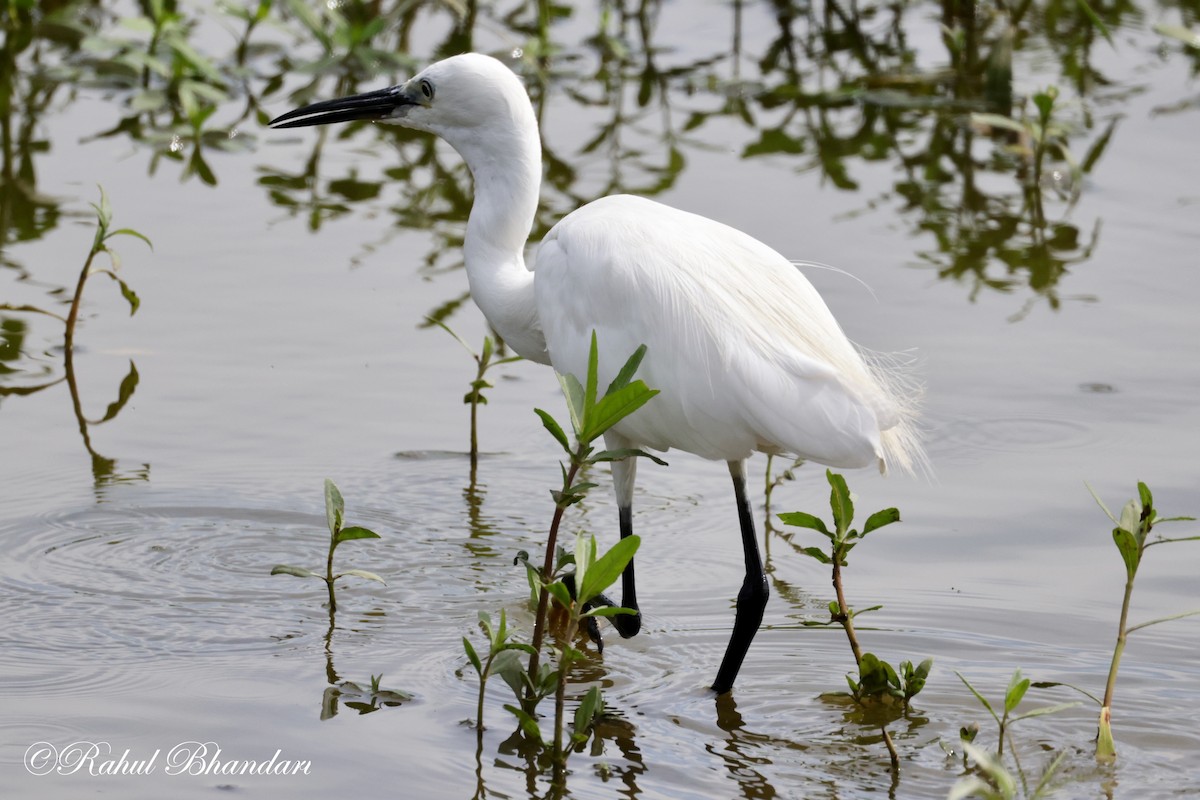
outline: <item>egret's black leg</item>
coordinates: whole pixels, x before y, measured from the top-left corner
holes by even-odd
[[[634,562],[631,558],[622,575],[622,597],[621,606],[635,610],[635,614],[619,614],[610,618],[622,638],[629,638],[636,635],[640,631],[641,623],[641,617],[637,600]],[[622,540],[632,534],[632,509],[630,505],[619,507],[619,516],[620,536]]]
[[[612,462],[612,472],[615,492],[619,513],[619,524],[620,536],[622,540],[633,534],[632,509],[633,490],[636,478],[637,458],[631,457]],[[621,606],[632,609],[638,613],[617,615],[609,618],[623,639],[637,635],[641,627],[641,618],[637,599],[634,560],[630,560],[622,575],[622,589]],[[604,435],[606,448],[610,450],[630,449],[634,446],[632,442],[610,429]]]
[[[711,688],[719,694],[729,691],[732,687],[743,661],[760,625],[769,594],[769,589],[758,548],[752,512],[745,493],[745,461],[730,461],[728,464],[733,481],[740,525],[745,564],[745,578],[738,597],[734,626],[730,640],[716,678]]]

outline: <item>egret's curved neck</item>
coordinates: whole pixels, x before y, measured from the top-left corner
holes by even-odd
[[[541,176],[541,147],[534,118],[530,108],[528,117],[505,121],[473,136],[466,136],[451,142],[467,162],[474,178],[475,196],[467,227],[464,249],[467,273],[472,297],[492,326],[518,354],[533,360],[548,364],[545,343],[537,316],[532,273],[525,267],[524,250],[536,214]]]

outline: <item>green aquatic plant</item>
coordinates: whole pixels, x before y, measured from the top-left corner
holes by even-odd
[[[479,406],[488,403],[487,397],[483,394],[484,390],[494,388],[493,384],[487,380],[486,374],[490,368],[522,360],[519,355],[497,357],[496,342],[491,336],[485,334],[480,352],[476,352],[454,331],[440,319],[428,316],[427,321],[441,328],[453,337],[471,356],[475,362],[477,369],[475,377],[470,384],[470,391],[464,395],[463,402],[470,406],[470,458],[472,470],[476,467],[479,453],[477,425],[477,411]]]
[[[112,229],[112,207],[102,186],[98,186],[100,197],[99,203],[90,203],[96,214],[97,224],[92,243],[76,283],[67,318],[37,306],[25,305],[0,304],[0,310],[42,314],[65,321],[64,346],[69,358],[73,350],[74,336],[85,286],[93,274],[104,274],[117,283],[123,297],[129,305],[132,317],[140,307],[140,298],[117,273],[121,264],[118,253],[109,245],[110,240],[118,236],[131,236],[141,240],[153,249],[153,245],[145,235],[131,228]],[[96,258],[102,254],[108,257],[110,264],[106,267],[96,266]]]
[[[325,504],[327,521],[330,532],[330,540],[326,564],[326,571],[324,575],[306,568],[287,565],[277,565],[270,571],[272,575],[283,574],[295,576],[316,578],[325,582],[328,590],[330,613],[336,611],[335,582],[343,577],[352,576],[375,581],[386,585],[385,580],[375,573],[359,569],[352,569],[334,574],[333,569],[334,552],[339,544],[346,541],[361,539],[374,539],[381,538],[378,534],[364,527],[358,526],[344,526],[344,500],[339,490],[332,480],[325,479]]]
[[[596,464],[634,457],[646,457],[659,464],[666,464],[662,460],[639,449],[628,449],[596,451],[594,444],[606,431],[641,407],[659,392],[632,378],[645,355],[644,344],[633,353],[602,395],[598,394],[598,355],[596,334],[592,332],[587,375],[584,385],[573,375],[560,375],[559,379],[566,399],[575,441],[574,447],[559,423],[546,410],[534,409],[544,426],[564,450],[568,461],[560,464],[562,483],[560,488],[550,492],[556,506],[546,543],[543,565],[540,571],[527,563],[538,586],[554,584],[559,565],[555,561],[558,532],[566,509],[582,500],[595,483],[580,478],[581,472]],[[532,644],[536,652],[540,651],[545,631],[549,594],[540,591]],[[531,679],[537,676],[538,652],[531,656],[529,672]]]
[[[484,729],[484,704],[487,681],[495,670],[507,675],[512,670],[503,668],[514,662],[504,660],[504,654],[516,651],[532,653],[533,649],[530,645],[511,640],[505,612],[502,608],[498,625],[493,625],[490,615],[482,610],[478,615],[479,627],[486,637],[488,648],[482,660],[468,638],[464,636],[462,640],[464,650],[479,679],[479,687],[475,725],[478,732],[482,733]]]
[[[1006,740],[1011,745],[1011,726],[1017,722],[1026,719],[1054,713],[1077,706],[1078,702],[1061,703],[1037,708],[1018,715],[1013,713],[1021,703],[1032,684],[1028,678],[1024,678],[1019,667],[1014,672],[1006,689],[1001,707],[1003,712],[998,714],[990,702],[959,672],[955,673],[974,696],[993,718],[998,725],[996,754],[997,758],[1003,758]],[[973,741],[975,737],[974,733],[963,737],[965,741]]]
[[[600,555],[593,536],[577,535],[572,556],[558,548],[557,541],[565,510],[582,500],[594,485],[580,474],[594,464],[641,456],[662,464],[662,460],[637,449],[596,451],[594,443],[610,428],[646,404],[658,392],[633,377],[646,351],[643,345],[634,352],[601,396],[599,392],[597,338],[592,332],[587,374],[583,383],[571,375],[559,375],[574,434],[574,446],[560,424],[546,410],[534,409],[545,427],[563,449],[568,459],[560,465],[562,480],[560,488],[550,492],[555,505],[541,569],[522,557],[537,605],[529,662],[519,679],[505,678],[520,696],[520,706],[505,706],[516,716],[525,735],[551,752],[555,779],[559,786],[564,778],[566,758],[571,750],[587,741],[595,721],[603,714],[603,699],[595,686],[586,694],[574,716],[569,743],[565,743],[565,693],[572,666],[583,654],[571,645],[582,626],[602,616],[636,612],[609,604],[600,594],[619,577],[634,556],[641,539],[633,534]],[[553,690],[555,697],[555,718],[552,742],[548,747],[536,719],[536,704]],[[540,661],[547,629],[554,633],[557,669]]]
[[[347,708],[357,711],[360,716],[385,708],[396,707],[412,699],[414,695],[401,691],[382,688],[381,684],[383,675],[371,675],[369,686],[365,687],[352,681],[343,681],[336,685],[326,687],[322,697],[322,708],[320,719],[325,720],[336,716],[339,699]]]
[[[1060,752],[1045,768],[1031,790],[1027,774],[1021,765],[1011,738],[1011,726],[1022,720],[1052,714],[1079,705],[1078,701],[1040,707],[1021,714],[1014,714],[1031,685],[1040,686],[1023,677],[1020,669],[1016,669],[1010,679],[1001,705],[1002,713],[998,713],[991,703],[959,671],[955,673],[996,722],[998,727],[996,749],[994,753],[975,744],[978,726],[964,727],[960,734],[964,750],[975,762],[981,774],[968,776],[957,783],[951,793],[950,798],[962,798],[970,796],[1000,800],[1010,800],[1016,797],[1018,778],[1024,798],[1030,799],[1043,797],[1050,789],[1049,781],[1058,768],[1066,752]],[[1016,769],[1016,779],[1004,765],[1004,752],[1006,741]]]
[[[1186,516],[1160,518],[1154,506],[1152,493],[1145,483],[1138,482],[1138,496],[1126,503],[1119,516],[1114,516],[1092,489],[1087,487],[1101,508],[1116,526],[1112,531],[1113,540],[1122,558],[1126,571],[1126,579],[1118,627],[1118,633],[1101,706],[1096,752],[1097,758],[1109,760],[1117,756],[1111,728],[1111,709],[1119,666],[1125,647],[1128,634],[1155,624],[1200,614],[1199,609],[1155,619],[1128,627],[1128,616],[1135,579],[1146,549],[1155,545],[1200,540],[1200,536],[1196,536],[1168,539],[1160,537],[1152,541],[1147,541],[1155,525],[1179,521],[1194,521],[1195,518]]]
[[[90,418],[85,415],[76,375],[74,341],[85,287],[93,274],[104,274],[116,282],[130,309],[130,316],[134,315],[140,307],[140,298],[117,273],[122,261],[109,242],[117,236],[130,236],[140,239],[152,248],[150,241],[146,236],[131,228],[112,229],[112,209],[103,187],[98,187],[100,192],[99,204],[91,204],[96,214],[97,224],[92,243],[77,280],[66,317],[36,305],[19,305],[0,303],[0,310],[39,314],[52,317],[64,323],[63,377],[37,386],[22,387],[13,393],[32,394],[66,380],[74,412],[85,447],[92,460],[93,477],[97,484],[115,480],[146,479],[150,465],[123,477],[116,469],[116,460],[102,455],[95,450],[91,442],[90,427],[113,420],[132,398],[140,379],[134,361],[129,361],[129,370],[119,385],[117,398],[109,404],[102,418]],[[107,267],[97,265],[97,256],[107,255],[109,262]],[[6,396],[7,390],[0,386],[0,397]]]
[[[948,796],[948,800],[965,800],[970,797],[979,800],[1015,800],[1019,797],[1017,780],[997,756],[965,740],[963,746],[965,753],[974,762],[977,774],[968,775],[956,782]],[[1045,766],[1037,782],[1032,788],[1023,783],[1023,795],[1026,800],[1039,800],[1050,795],[1055,787],[1051,782],[1066,755],[1065,751],[1061,751]]]
[[[869,534],[901,519],[897,508],[887,508],[871,514],[866,521],[861,532],[850,527],[854,516],[853,497],[843,476],[826,469],[826,476],[831,487],[830,502],[834,523],[832,531],[819,517],[803,512],[790,512],[777,515],[785,525],[815,530],[829,540],[828,552],[819,547],[800,548],[800,552],[832,568],[832,584],[837,598],[829,602],[830,620],[807,623],[814,625],[840,625],[845,632],[858,670],[858,677],[846,675],[852,698],[860,705],[907,708],[912,698],[923,689],[932,666],[932,659],[927,659],[915,666],[909,661],[902,662],[898,671],[887,662],[868,652],[862,652],[853,622],[858,615],[882,608],[878,605],[856,610],[850,607],[845,598],[842,576],[849,552]],[[880,728],[894,769],[898,769],[899,758],[885,724]]]

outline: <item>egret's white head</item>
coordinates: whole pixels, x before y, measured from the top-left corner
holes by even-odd
[[[445,139],[465,156],[485,141],[536,132],[536,123],[527,94],[519,78],[503,63],[487,55],[466,53],[434,63],[403,84],[367,93],[315,103],[281,115],[269,123],[276,128],[300,127],[363,119],[389,123],[433,133]]]

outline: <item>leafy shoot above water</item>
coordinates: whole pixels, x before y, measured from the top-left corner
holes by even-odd
[[[477,464],[478,454],[477,411],[479,405],[487,404],[488,400],[483,390],[494,388],[493,384],[486,379],[486,373],[493,367],[522,360],[519,355],[497,357],[496,341],[490,336],[484,336],[481,351],[477,353],[454,331],[441,320],[433,317],[426,317],[427,321],[441,328],[449,334],[471,355],[477,366],[476,377],[470,382],[470,390],[464,395],[463,402],[470,406],[470,456],[472,468]]]
[[[1128,616],[1135,579],[1146,549],[1154,545],[1200,540],[1200,536],[1167,539],[1160,537],[1149,541],[1153,528],[1158,524],[1181,521],[1194,521],[1193,517],[1160,518],[1154,506],[1152,493],[1145,483],[1138,482],[1138,495],[1123,507],[1119,517],[1112,514],[1090,486],[1088,488],[1096,502],[1115,525],[1112,531],[1112,537],[1124,563],[1126,579],[1116,641],[1101,707],[1096,753],[1097,759],[1108,760],[1115,758],[1116,752],[1111,727],[1111,708],[1117,675],[1128,634],[1149,626],[1189,616],[1200,615],[1200,609],[1151,620],[1132,626],[1128,626]]]
[[[1012,674],[1004,695],[1001,714],[961,673],[955,673],[995,721],[998,727],[996,751],[992,753],[975,742],[979,729],[975,723],[965,727],[960,732],[963,749],[975,763],[979,773],[960,780],[949,793],[951,798],[977,797],[998,800],[1010,800],[1017,797],[1018,779],[1024,797],[1030,799],[1044,797],[1050,790],[1050,781],[1065,755],[1065,751],[1059,753],[1046,767],[1034,786],[1030,787],[1029,779],[1017,758],[1011,739],[1011,726],[1021,720],[1055,713],[1081,704],[1077,702],[1063,703],[1041,707],[1019,714],[1014,713],[1023,700],[1029,688],[1036,686],[1017,669]],[[1011,774],[1004,763],[1004,748],[1007,740],[1016,770],[1016,778]]]
[[[828,550],[817,547],[800,548],[800,552],[832,568],[832,582],[837,598],[829,602],[830,620],[813,624],[822,625],[838,624],[843,627],[858,668],[857,680],[851,675],[845,676],[853,699],[862,706],[908,708],[911,699],[923,689],[932,666],[932,659],[927,659],[915,666],[909,661],[901,662],[899,671],[873,654],[862,652],[854,626],[854,618],[881,607],[875,606],[854,611],[845,600],[841,569],[847,566],[848,553],[869,534],[901,519],[897,508],[887,508],[871,514],[864,524],[861,532],[850,527],[854,517],[853,497],[843,476],[827,469],[827,479],[831,487],[830,502],[833,519],[832,529],[820,518],[804,512],[779,513],[779,519],[786,525],[815,530],[829,541]],[[883,725],[882,730],[894,771],[899,765],[899,759],[887,730]]]
[[[338,579],[348,576],[352,576],[375,581],[386,585],[385,581],[375,573],[359,569],[351,569],[335,574],[333,570],[333,557],[337,546],[343,542],[358,539],[374,539],[381,538],[377,533],[360,526],[344,526],[344,500],[336,485],[331,480],[325,479],[325,501],[327,521],[330,532],[330,541],[324,575],[306,568],[287,565],[277,565],[271,571],[271,575],[284,574],[299,577],[310,577],[320,579],[326,583],[329,597],[329,608],[331,612],[336,611],[336,601],[334,585]]]

